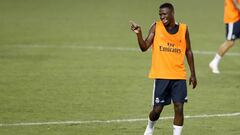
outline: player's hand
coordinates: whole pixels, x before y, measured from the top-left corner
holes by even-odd
[[[131,29],[133,31],[137,34],[141,32],[141,27],[136,23],[132,21],[130,21]]]
[[[197,81],[196,77],[191,75],[189,79],[189,85],[192,85],[193,90],[197,85]]]

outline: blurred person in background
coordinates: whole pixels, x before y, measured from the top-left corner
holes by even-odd
[[[224,43],[220,46],[215,56],[211,62],[210,61],[209,66],[213,73],[218,74],[220,73],[219,69],[219,65],[220,61],[227,51],[234,45],[235,41],[236,40],[240,38],[240,0],[225,0],[224,7],[224,22],[226,26],[226,39]]]

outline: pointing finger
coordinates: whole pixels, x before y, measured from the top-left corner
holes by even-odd
[[[131,20],[129,21],[131,24],[132,25],[135,27],[139,26],[138,25],[138,24]]]

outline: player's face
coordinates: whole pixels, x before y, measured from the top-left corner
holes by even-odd
[[[170,23],[173,19],[173,12],[168,8],[161,8],[159,11],[160,18],[164,25],[166,26],[170,24]]]

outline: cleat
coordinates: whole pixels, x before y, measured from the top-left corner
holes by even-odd
[[[209,66],[213,73],[217,74],[221,73],[220,72],[217,66],[212,62],[211,63],[210,61]]]
[[[151,128],[147,127],[144,133],[144,135],[153,135],[154,128]]]

